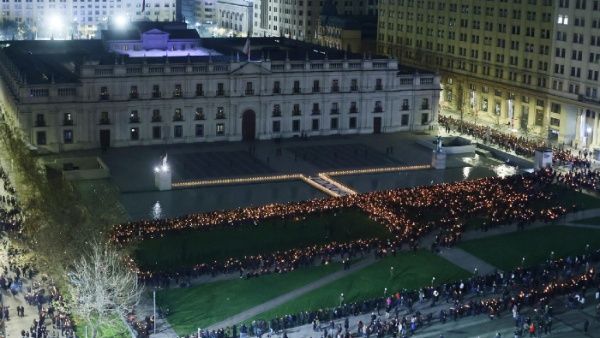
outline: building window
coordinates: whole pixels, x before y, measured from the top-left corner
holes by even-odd
[[[314,80],[313,83],[312,92],[319,92],[320,90],[319,80]]]
[[[292,114],[293,116],[297,116],[301,115],[300,104],[294,104],[293,107]]]
[[[156,109],[152,111],[152,117],[151,122],[161,122],[162,120],[160,113],[160,110]]]
[[[175,87],[173,95],[175,97],[181,97],[182,95],[182,88],[181,84],[176,84]]]
[[[73,121],[72,114],[70,113],[64,113],[63,118],[63,125],[73,125]]]
[[[73,130],[69,129],[67,129],[63,131],[63,143],[68,144],[72,144],[73,142]]]
[[[139,140],[139,129],[138,127],[134,127],[130,129],[130,140],[135,141]]]
[[[319,129],[319,120],[317,119],[312,119],[312,122],[311,127],[312,131],[318,131]]]
[[[174,113],[173,120],[174,121],[183,121],[183,117],[181,108],[176,108]]]
[[[216,119],[225,119],[226,117],[224,111],[224,107],[217,107]]]
[[[218,83],[217,86],[217,90],[216,95],[219,96],[224,96],[224,84],[222,83]]]
[[[225,131],[224,130],[224,124],[222,123],[217,123],[216,126],[216,134],[217,136],[221,136],[224,135]]]
[[[196,124],[195,127],[195,136],[198,137],[204,137],[204,125],[202,124]]]
[[[354,101],[353,100],[350,104],[350,106],[349,113],[353,114],[358,113],[357,103]]]
[[[422,98],[421,105],[421,109],[424,110],[429,109],[429,103],[428,98]]]
[[[246,86],[245,93],[247,95],[254,95],[253,84],[252,82],[246,82]]]
[[[353,91],[358,91],[358,80],[356,79],[351,79],[351,83],[350,90]]]
[[[139,115],[137,110],[132,110],[130,113],[129,122],[132,123],[138,123],[140,122]]]
[[[446,101],[448,102],[452,102],[453,100],[453,94],[452,89],[448,89],[446,90],[445,91],[446,97]]]
[[[331,91],[334,92],[339,92],[339,83],[337,79],[333,79],[335,80],[332,80],[332,84]]]
[[[203,85],[202,83],[197,83],[196,86],[195,95],[198,96],[204,96]]]
[[[110,124],[110,121],[108,112],[104,112],[106,111],[102,112],[101,113],[100,119],[99,123],[102,124],[107,125],[105,124]]]
[[[160,98],[161,96],[160,88],[159,85],[153,85],[152,90],[152,98]]]
[[[357,127],[357,118],[355,117],[350,117],[349,120],[349,129],[356,129]]]
[[[551,112],[556,114],[560,114],[561,112],[561,105],[556,103],[551,103]]]
[[[274,81],[273,86],[273,94],[280,94],[280,81]]]
[[[281,115],[281,109],[279,104],[275,104],[273,107],[272,116],[275,117],[280,117]]]
[[[409,100],[407,99],[403,99],[401,109],[403,111],[408,111],[410,109],[409,104]]]
[[[292,131],[295,132],[299,132],[300,130],[300,120],[297,119],[292,121]]]
[[[152,133],[153,139],[161,139],[161,127],[159,126],[154,126],[152,129]]]
[[[335,102],[333,104],[332,102],[331,108],[331,112],[329,113],[336,115],[334,114],[339,114],[339,109],[338,104],[339,103]]]
[[[46,132],[44,131],[37,131],[36,134],[36,144],[39,145],[46,145]]]
[[[488,98],[486,97],[482,97],[481,101],[481,105],[480,109],[485,112],[488,112]]]
[[[179,125],[175,125],[174,128],[174,138],[181,138],[183,135],[183,126]]]
[[[198,107],[195,111],[194,118],[196,120],[205,120],[205,116],[203,112],[203,108]]]
[[[315,115],[320,114],[320,112],[319,103],[313,103],[312,114]]]
[[[335,118],[331,118],[330,125],[330,129],[333,130],[337,130],[338,128],[338,119],[336,116]]]
[[[278,119],[277,121],[272,121],[272,132],[275,133],[280,133],[281,129],[281,123]]]
[[[401,126],[408,126],[409,122],[409,114],[402,114],[401,117]]]
[[[103,100],[107,100],[109,99],[109,95],[108,88],[104,86],[100,88],[100,99]]]
[[[45,117],[44,119],[44,114],[38,114],[36,115],[35,126],[38,127],[42,127],[46,126]]]
[[[301,92],[300,85],[300,81],[296,80],[295,80],[293,84],[293,93],[295,94],[299,94]]]
[[[421,116],[421,124],[423,125],[427,125],[429,122],[429,114],[427,113],[422,113]]]
[[[379,113],[383,112],[383,109],[381,101],[376,101],[375,104],[374,111],[375,113]]]
[[[137,99],[139,96],[138,90],[137,86],[131,86],[130,89],[129,97],[132,99]]]
[[[543,125],[544,117],[544,111],[541,109],[536,109],[535,121],[535,125],[537,126],[541,126]]]
[[[551,126],[560,127],[560,119],[556,118],[550,118],[550,124]]]
[[[382,90],[383,90],[383,84],[382,79],[376,79],[375,90],[379,91]]]

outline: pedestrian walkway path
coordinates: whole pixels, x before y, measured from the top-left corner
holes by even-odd
[[[156,333],[151,333],[152,338],[169,338],[178,337],[177,333],[173,330],[165,317],[161,315],[156,315]],[[148,297],[143,297],[137,307],[137,313],[152,315],[153,311],[152,294]],[[142,317],[138,319],[143,319]]]
[[[260,314],[275,308],[280,305],[297,298],[309,292],[317,289],[367,267],[375,263],[376,261],[374,257],[370,257],[360,261],[346,270],[342,270],[326,276],[322,278],[297,289],[277,297],[264,303],[258,305],[218,323],[216,323],[207,328],[209,330],[213,330],[239,324],[244,321],[248,320]]]
[[[439,253],[439,255],[454,264],[462,268],[467,271],[475,273],[484,274],[489,274],[493,273],[498,270],[496,267],[465,251],[457,247],[452,247],[450,248],[443,248]]]

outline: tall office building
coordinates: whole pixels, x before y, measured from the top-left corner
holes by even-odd
[[[324,4],[324,0],[262,0],[254,2],[254,35],[277,36],[282,36],[305,41],[317,42],[316,34],[322,9]],[[337,9],[337,14],[348,16],[373,15],[377,16],[377,0],[334,0],[333,2]]]
[[[42,39],[97,38],[101,29],[105,29],[113,22],[118,25],[125,25],[129,22],[142,20],[159,21],[171,21],[176,19],[176,0],[38,0],[2,0],[0,11],[0,22],[11,21],[23,24],[32,33],[25,37]]]
[[[587,147],[600,146],[598,76],[600,68],[600,1],[596,0],[381,0],[379,9],[378,30],[378,51],[398,57],[402,63],[421,67],[441,72],[443,85],[442,104],[446,109],[458,111],[471,121],[485,121],[568,144]]]

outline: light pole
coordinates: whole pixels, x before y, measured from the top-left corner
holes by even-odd
[[[524,267],[525,259],[524,255],[522,258],[521,267]]]
[[[432,277],[431,283],[431,287],[433,287],[436,277]]]
[[[339,301],[340,299],[340,305],[339,303],[340,308],[344,300],[344,295],[342,292],[340,295]]]
[[[156,324],[157,320],[156,315],[156,289],[154,289],[153,292],[153,334],[156,334]]]
[[[385,287],[384,290],[384,299],[386,297],[387,293],[387,287]]]

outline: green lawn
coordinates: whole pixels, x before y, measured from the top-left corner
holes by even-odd
[[[564,187],[556,186],[552,186],[551,189],[556,195],[558,203],[554,202],[551,204],[554,205],[558,204],[569,207],[576,204],[579,209],[587,209],[600,208],[600,199],[593,196],[570,189]]]
[[[97,334],[97,338],[128,338],[132,336],[129,331],[125,325],[121,320],[116,320],[113,324],[113,326],[103,326],[99,328],[99,332]],[[77,337],[93,337],[91,327],[88,327],[88,335],[86,336],[86,323],[77,321],[76,317],[76,324],[77,322],[76,331]]]
[[[134,256],[139,265],[144,269],[166,271],[205,262],[249,255],[265,254],[279,250],[285,250],[305,247],[318,244],[325,244],[333,241],[346,242],[357,239],[376,238],[383,238],[390,235],[385,227],[371,220],[359,210],[347,210],[335,214],[313,215],[297,221],[289,220],[270,220],[264,221],[257,225],[247,225],[235,228],[222,227],[206,231],[189,231],[168,235],[162,238],[142,241],[135,250]]]
[[[284,274],[267,275],[246,280],[237,279],[204,284],[189,288],[164,290],[157,293],[157,303],[161,308],[170,310],[168,321],[179,335],[184,335],[195,331],[198,327],[202,328],[218,322],[238,313],[302,286],[341,269],[341,264],[333,264],[324,266],[305,268],[292,272]]]
[[[591,225],[596,225],[600,226],[600,217],[592,217],[594,218],[589,218],[576,221],[575,221],[572,223]]]
[[[555,258],[576,254],[584,253],[587,244],[593,249],[600,248],[600,230],[559,226],[545,226],[545,227],[522,231],[459,243],[459,247],[472,254],[503,270],[509,270],[521,265],[523,256],[525,259],[525,265],[529,266],[541,263],[549,258],[553,250]]]
[[[340,301],[340,294],[344,293],[344,302],[353,302],[376,297],[383,296],[385,287],[390,293],[406,289],[414,289],[431,284],[433,276],[436,284],[447,281],[470,277],[470,273],[460,268],[440,257],[428,251],[419,251],[415,253],[402,253],[394,257],[388,257],[370,266],[304,295],[292,301],[257,316],[256,319],[270,319],[281,315],[295,313],[302,311],[337,306]],[[392,275],[390,267],[394,267]]]

